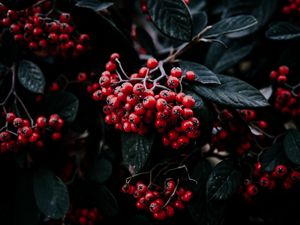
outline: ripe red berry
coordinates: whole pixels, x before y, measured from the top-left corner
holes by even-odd
[[[270,179],[266,176],[264,176],[260,178],[259,183],[261,187],[265,187],[265,188],[270,186]]]
[[[175,67],[171,69],[170,75],[174,77],[179,78],[182,76],[182,72],[181,68],[177,67]]]
[[[287,77],[285,75],[281,75],[277,77],[277,82],[280,83],[285,83],[287,81]]]
[[[82,72],[77,75],[77,79],[79,82],[83,82],[87,80],[87,74],[83,72]]]
[[[192,198],[193,197],[193,193],[191,191],[187,191],[181,196],[181,200],[185,202],[189,202]]]
[[[10,112],[6,114],[6,120],[8,123],[12,123],[16,117],[16,115],[14,113]]]
[[[131,83],[127,82],[123,83],[121,86],[121,90],[124,94],[128,95],[128,94],[132,93],[133,89],[133,85]]]
[[[52,140],[57,141],[61,139],[62,137],[61,133],[59,132],[54,132],[52,135]]]
[[[170,76],[167,81],[167,83],[168,87],[174,89],[178,87],[180,83],[179,79],[176,77]]]
[[[66,23],[70,22],[71,18],[71,15],[68,13],[62,13],[59,18],[60,22],[65,23]]]
[[[149,69],[153,69],[157,67],[158,65],[158,61],[154,58],[149,58],[147,61],[147,66]]]
[[[18,117],[14,119],[13,122],[13,126],[17,128],[19,128],[23,126],[24,124],[23,119]]]
[[[110,60],[114,62],[115,60],[120,58],[120,54],[118,53],[113,53],[112,55],[111,53]]]
[[[29,142],[33,143],[38,141],[40,137],[40,134],[36,132],[32,133],[32,134],[29,139]]]
[[[274,170],[273,173],[274,176],[277,177],[282,177],[286,175],[287,171],[287,167],[285,165],[279,164],[281,165],[277,165]]]
[[[296,181],[300,181],[300,172],[296,171],[292,171],[290,175],[291,180]]]
[[[159,211],[154,213],[153,215],[154,219],[159,220],[165,220],[166,219],[166,215],[165,211],[161,210]]]
[[[144,85],[140,83],[138,83],[134,85],[133,88],[133,93],[138,95],[142,95],[145,91],[146,89]]]
[[[258,122],[258,126],[262,129],[266,129],[268,125],[266,121],[261,120],[261,121]]]
[[[174,208],[175,208],[179,210],[183,210],[185,208],[183,202],[179,200],[177,200],[172,204],[174,204]]]
[[[149,72],[149,68],[145,67],[144,67],[140,68],[140,69],[138,73],[138,77],[143,78],[147,76]]]
[[[167,217],[173,217],[175,213],[174,208],[172,206],[168,205],[165,207],[165,212]]]
[[[156,105],[156,109],[159,111],[163,111],[167,106],[167,101],[165,99],[161,98],[159,98],[158,100],[157,98]]]
[[[161,206],[163,205],[161,205],[155,201],[153,202],[149,205],[149,208],[150,212],[155,213],[161,210]]]
[[[156,103],[156,101],[154,97],[149,95],[147,96],[143,99],[143,105],[146,109],[150,109],[154,108],[154,107]]]
[[[253,184],[249,184],[246,189],[246,193],[251,196],[253,196],[257,195],[258,191],[258,190],[257,186]]]
[[[196,102],[195,101],[193,97],[188,95],[185,95],[187,96],[183,97],[182,103],[184,107],[189,108],[190,108],[194,107]]]
[[[288,67],[284,65],[282,66],[280,66],[279,69],[279,73],[282,75],[287,75],[289,72],[289,67]]]
[[[195,75],[194,71],[187,71],[186,74],[185,78],[190,81],[194,81],[196,77],[196,73]]]
[[[115,63],[110,61],[106,64],[106,70],[110,72],[111,72],[115,71],[117,67]]]

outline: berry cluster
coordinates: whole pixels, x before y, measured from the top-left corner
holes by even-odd
[[[181,80],[185,79],[191,81],[195,80],[195,73],[192,71],[187,71],[184,75],[180,67],[173,67],[170,71],[169,75],[165,74],[164,70],[157,60],[153,58],[148,59],[147,63],[147,67],[140,68],[138,72],[133,74],[129,77],[124,71],[120,63],[118,53],[111,54],[110,60],[106,65],[106,71],[103,72],[99,80],[100,88],[92,94],[95,101],[105,100],[106,104],[103,108],[105,115],[105,121],[107,124],[114,125],[116,129],[129,133],[130,132],[142,135],[147,133],[150,127],[154,125],[155,129],[160,133],[164,134],[162,139],[165,146],[170,146],[174,149],[178,149],[189,144],[191,139],[197,139],[200,135],[200,123],[199,119],[195,117],[193,109],[196,103],[193,97],[182,92]],[[119,71],[121,71],[126,78],[124,81]],[[158,82],[165,79],[165,86]],[[156,72],[160,71],[158,78]]]
[[[89,46],[89,40],[90,38],[88,34],[79,34],[72,22],[71,15],[68,13],[57,13],[57,18],[49,17],[50,15],[54,14],[51,1],[43,1],[39,4],[37,4],[24,10],[16,11],[8,9],[4,5],[0,3],[0,27],[9,28],[10,32],[14,35],[14,39],[26,47],[40,55],[45,56],[51,55],[52,56],[59,56],[66,57],[73,56],[75,57],[81,54],[87,50]]]
[[[36,144],[34,145],[38,148],[43,148],[44,146],[43,136],[45,136],[47,131],[50,131],[52,140],[56,141],[61,139],[61,130],[63,126],[64,122],[57,114],[52,114],[48,120],[43,115],[37,118],[34,124],[27,119],[23,119],[19,117],[17,117],[14,113],[10,112],[6,113],[5,124],[1,129],[0,136],[0,153],[3,153],[16,150],[20,147],[25,145],[28,143]]]
[[[66,224],[79,225],[93,225],[98,223],[103,219],[102,215],[97,208],[87,209],[89,208],[79,208],[75,210],[72,210],[71,208],[67,214],[65,220],[68,223]]]
[[[131,195],[137,199],[136,205],[137,209],[150,211],[156,220],[164,220],[167,218],[173,217],[175,213],[175,210],[183,210],[185,207],[185,203],[190,201],[193,195],[192,191],[186,190],[182,187],[179,187],[179,179],[176,183],[173,179],[169,179],[165,181],[164,191],[160,192],[153,190],[148,186],[144,183],[140,181],[133,185],[126,183],[122,188],[122,192],[127,193]]]
[[[288,15],[299,15],[300,13],[300,0],[289,0],[289,4],[283,7],[282,9],[282,13]]]
[[[250,151],[258,153],[260,149],[256,147],[252,135],[247,126],[238,121],[226,108],[219,113],[219,120],[215,123],[212,136],[211,143],[214,147],[218,149],[218,151],[233,152],[239,156],[243,156]],[[262,130],[266,129],[268,125],[266,121],[262,120],[257,120],[256,112],[253,110],[249,110],[246,109],[238,111],[242,117],[248,124],[257,126],[258,128]]]
[[[252,173],[252,180],[247,180],[245,181],[245,185],[244,196],[246,199],[254,196],[258,194],[259,190],[259,188],[266,189],[272,189],[276,188],[276,186],[280,185],[285,189],[290,189],[295,183],[300,181],[300,172],[291,169],[289,170],[286,165],[280,164],[277,165],[272,172],[263,172],[262,168],[262,164],[258,161],[254,166]]]
[[[300,116],[300,112],[299,93],[296,93],[299,86],[300,85],[292,86],[287,83],[288,79],[287,78],[289,74],[289,68],[286,66],[280,66],[278,70],[279,71],[271,71],[270,75],[270,79],[275,80],[278,85],[276,87],[275,94],[275,98],[274,107],[280,111],[281,113],[286,114],[294,118]]]

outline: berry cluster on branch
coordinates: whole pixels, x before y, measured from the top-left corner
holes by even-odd
[[[57,56],[68,57],[72,56],[76,57],[88,50],[90,37],[86,34],[79,33],[75,26],[69,13],[65,13],[58,11],[50,0],[42,0],[33,5],[33,6],[26,9],[17,11],[8,9],[0,2],[0,27],[8,28],[10,32],[14,35],[14,39],[22,45],[38,54],[42,56]]]
[[[105,121],[107,124],[114,125],[115,129],[130,133],[137,133],[141,135],[148,133],[151,127],[155,127],[157,132],[163,134],[162,142],[166,146],[170,146],[174,149],[178,149],[189,144],[191,140],[197,139],[200,135],[200,122],[193,110],[196,102],[192,96],[184,93],[182,89],[182,80],[194,81],[196,74],[192,71],[188,71],[184,73],[180,67],[173,67],[167,75],[162,63],[153,58],[148,59],[147,66],[139,68],[138,73],[134,73],[128,76],[122,67],[119,54],[113,53],[106,65],[106,70],[101,75],[99,80],[100,88],[92,94],[95,101],[101,101],[105,100],[106,104],[103,108],[105,115]]]

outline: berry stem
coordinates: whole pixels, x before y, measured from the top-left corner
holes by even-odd
[[[169,198],[162,207],[163,210],[167,205],[168,205],[175,195],[177,190],[179,186],[180,181],[178,177],[176,185],[172,193]]]
[[[193,47],[195,47],[193,46],[201,41],[209,41],[209,40],[201,38],[202,35],[207,31],[212,28],[212,26],[208,26],[206,27],[194,37],[193,38],[190,42],[186,43],[179,47],[177,51],[176,51],[171,55],[167,57],[164,61],[165,62],[173,62],[179,57],[187,51]]]
[[[173,171],[177,170],[184,169],[187,174],[188,180],[193,182],[197,184],[198,182],[194,179],[191,178],[187,167],[186,165],[183,165],[181,166],[167,170],[164,174],[165,175],[170,172]]]
[[[123,68],[121,63],[118,58],[114,60],[116,61],[114,62],[117,62],[119,68],[123,75],[129,80],[130,79],[129,76],[128,76]],[[122,79],[123,78],[119,79],[122,80]],[[119,77],[119,74],[118,75]]]

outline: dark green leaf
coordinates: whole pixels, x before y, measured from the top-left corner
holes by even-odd
[[[13,220],[14,220],[13,224],[16,225],[25,225],[23,224],[37,225],[39,224],[40,216],[40,212],[36,204],[34,195],[33,191],[32,178],[32,174],[25,173],[21,175],[21,176],[17,182],[15,203]]]
[[[219,224],[223,220],[224,214],[224,206],[219,204],[215,205],[214,202],[208,202],[206,195],[206,186],[208,178],[212,170],[212,167],[209,162],[205,160],[201,160],[195,167],[192,171],[191,177],[199,182],[195,185],[192,185],[191,188],[194,194],[194,196],[187,206],[190,214],[192,218],[196,224],[208,224],[215,225]]]
[[[198,12],[192,15],[193,23],[193,36],[195,36],[199,33],[204,29],[208,22],[207,16],[206,12]]]
[[[295,164],[300,165],[300,132],[296,130],[289,130],[285,137],[283,145],[285,153],[287,157],[291,162]]]
[[[216,166],[211,173],[207,182],[207,189],[206,191],[208,200],[226,200],[233,196],[237,191],[239,187],[241,180],[241,172],[237,163],[231,160],[225,160],[216,165]]]
[[[273,40],[299,40],[300,38],[300,28],[293,25],[287,22],[279,22],[270,27],[266,33],[266,37]]]
[[[77,7],[88,8],[93,10],[97,12],[104,10],[112,6],[115,3],[109,2],[101,2],[98,0],[81,0],[76,3],[76,5]]]
[[[277,8],[277,6],[278,0],[246,0],[242,1],[238,0],[227,0],[226,3],[226,9],[224,12],[224,18],[230,17],[243,14],[250,14],[254,16],[257,20],[258,24],[249,30],[248,29],[248,33],[252,33],[258,29],[264,26],[268,22],[275,12]]]
[[[209,65],[211,69],[212,68],[214,72],[219,73],[225,70],[230,68],[247,56],[251,53],[253,49],[255,44],[254,40],[246,40],[238,39],[240,40],[235,40],[231,41],[232,44],[227,45],[230,47],[226,48],[222,47],[219,43],[215,43],[210,46],[208,53],[206,57],[206,65]]]
[[[67,188],[63,182],[50,171],[45,169],[40,169],[34,174],[33,181],[34,192],[36,203],[41,212],[48,217],[55,219],[63,218],[67,212],[69,208],[69,196]]]
[[[45,99],[49,113],[54,114],[52,113],[56,113],[60,115],[65,121],[65,122],[72,123],[75,119],[77,115],[79,104],[79,102],[76,96],[75,96],[71,93],[67,92],[63,91],[65,92],[61,92],[53,94],[48,94]]]
[[[150,154],[152,146],[154,139],[154,135],[143,136],[135,134],[130,134],[122,133],[122,148],[123,160],[124,162],[127,166],[131,174],[134,174],[138,172],[142,169],[146,162]]]
[[[253,16],[247,15],[240,15],[233,17],[227,18],[213,25],[212,28],[203,34],[203,37],[207,39],[214,38],[215,38],[222,35],[231,33],[236,33],[249,29],[257,24],[257,20]],[[234,36],[237,37],[242,37],[240,36]],[[241,35],[244,36],[244,35],[245,34]]]
[[[18,64],[18,71],[17,73],[19,81],[23,87],[30,91],[34,93],[40,94],[44,93],[45,84],[46,84],[44,75],[40,68],[37,65],[30,61],[26,60],[20,60]]]
[[[269,148],[265,149],[261,155],[260,154],[259,161],[261,162],[262,166],[262,170],[268,172],[272,172],[276,166],[277,165],[282,163],[285,162],[284,150],[283,149],[282,143],[277,143],[279,144],[275,144]]]
[[[269,105],[268,101],[264,97],[257,89],[245,82],[233,77],[222,75],[218,75],[219,80],[221,81],[221,85],[217,86],[212,86],[214,87],[193,84],[189,85],[189,88],[199,95],[212,101],[219,104],[224,105],[240,108],[264,107]]]
[[[180,61],[180,66],[183,70],[183,74],[190,70],[194,71],[196,75],[196,77],[195,81],[199,82],[203,84],[221,84],[216,74],[211,71],[206,67],[200,64],[194,62],[186,61]]]
[[[88,177],[92,180],[96,182],[101,183],[105,182],[110,176],[112,172],[112,166],[111,162],[107,159],[102,157],[103,158],[96,159],[88,170]]]
[[[190,41],[192,37],[193,31],[193,25],[191,15],[188,8],[185,3],[181,0],[148,0],[147,2],[149,13],[155,26],[163,33],[169,37],[183,41]]]

